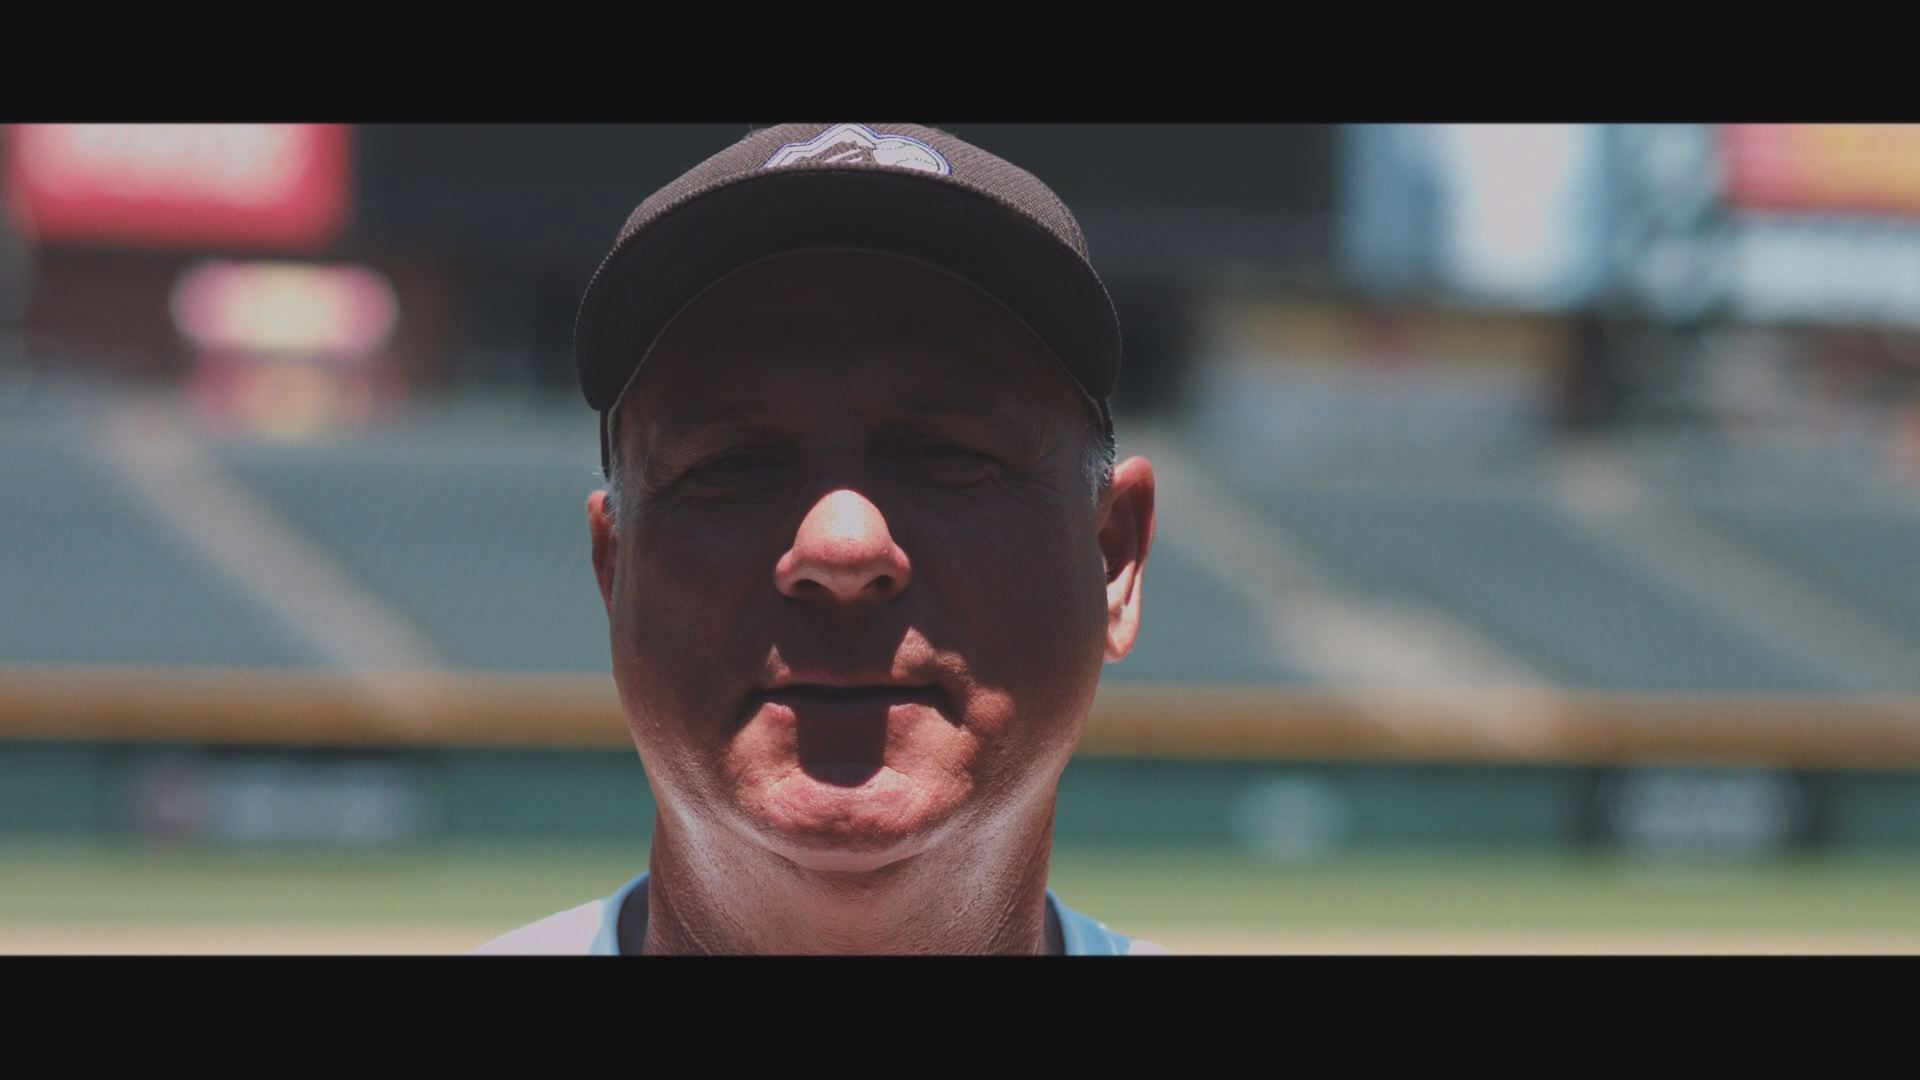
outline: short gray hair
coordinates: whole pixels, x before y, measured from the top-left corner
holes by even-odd
[[[1088,436],[1083,473],[1096,510],[1111,486],[1117,455],[1116,441],[1112,427],[1103,421],[1090,418],[1085,429]],[[617,528],[631,501],[623,486],[624,473],[620,467],[621,456],[614,417],[609,417],[609,452],[605,478],[607,486],[606,513]]]

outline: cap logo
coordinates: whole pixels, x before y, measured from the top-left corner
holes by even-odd
[[[951,175],[951,167],[946,157],[925,142],[908,136],[879,133],[862,124],[844,123],[830,127],[808,141],[784,144],[762,165],[766,170],[808,161],[817,161],[837,164],[866,163],[946,175]]]

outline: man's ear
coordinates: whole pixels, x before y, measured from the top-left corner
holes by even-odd
[[[1121,660],[1129,653],[1137,637],[1140,617],[1142,574],[1151,547],[1155,524],[1155,478],[1151,464],[1145,458],[1134,456],[1116,465],[1099,526],[1099,542],[1104,556],[1108,618],[1106,658],[1109,662]]]
[[[611,618],[614,580],[617,557],[617,538],[613,520],[607,509],[608,494],[605,490],[592,493],[587,502],[587,514],[591,537],[592,563],[603,601]]]

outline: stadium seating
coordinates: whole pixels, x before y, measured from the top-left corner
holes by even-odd
[[[1855,688],[1676,589],[1555,502],[1552,477],[1528,455],[1478,449],[1466,457],[1364,462],[1234,454],[1192,430],[1170,434],[1248,509],[1298,545],[1335,595],[1365,606],[1437,611],[1553,685],[1610,691],[1847,692]],[[515,405],[487,402],[426,407],[358,434],[299,444],[215,436],[210,460],[413,629],[452,668],[589,674],[607,670],[605,624],[588,565],[582,503],[597,483],[592,417],[566,400]],[[281,668],[316,667],[313,648],[141,505],[80,437],[85,425],[46,422],[0,434],[0,594],[8,607],[33,616],[0,620],[0,663],[112,663]],[[1645,476],[1667,498],[1827,597],[1920,646],[1920,503],[1827,484],[1817,501],[1786,498],[1760,457],[1701,453],[1648,465]],[[1163,520],[1146,584],[1143,632],[1132,658],[1108,671],[1112,682],[1313,685],[1328,676],[1273,632],[1273,613],[1210,562],[1196,539],[1207,522]]]

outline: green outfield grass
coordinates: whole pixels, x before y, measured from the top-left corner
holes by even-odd
[[[1920,858],[1807,858],[1751,863],[1654,862],[1616,858],[1538,857],[1421,853],[1278,865],[1219,853],[1057,851],[1051,884],[1066,902],[1115,926],[1211,930],[1378,929],[1920,931]],[[27,846],[0,846],[0,924],[240,922],[325,925],[442,923],[503,929],[606,894],[644,866],[645,850],[438,848],[370,853]]]

